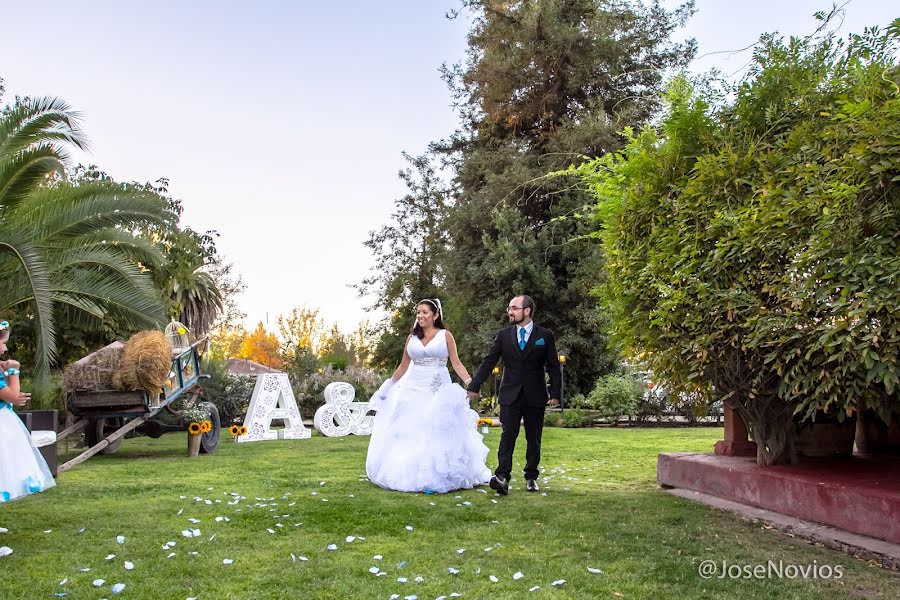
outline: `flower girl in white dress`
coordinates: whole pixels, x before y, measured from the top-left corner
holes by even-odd
[[[453,335],[443,327],[440,300],[422,300],[417,306],[416,324],[407,342],[402,361],[390,379],[386,380],[371,400],[377,412],[367,454],[366,469],[369,480],[383,488],[408,492],[446,492],[474,487],[489,482],[491,473],[484,462],[489,452],[476,428],[478,414],[470,409],[465,389],[451,382],[447,364],[448,357],[458,376],[467,384],[470,380],[468,372],[459,360]]]
[[[21,393],[19,387],[19,363],[14,360],[0,361],[0,502],[6,502],[53,487],[55,483],[46,462],[32,442],[31,436],[21,419],[13,410],[12,405],[23,405],[28,399],[30,395]],[[0,354],[6,353],[9,334],[9,322],[0,321]]]

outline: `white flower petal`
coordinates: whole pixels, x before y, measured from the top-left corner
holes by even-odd
[[[373,574],[376,574],[381,570],[377,567],[374,566],[369,568],[369,572]]]
[[[119,544],[124,544],[125,540],[125,536],[121,535],[118,535],[116,538],[116,542]]]
[[[335,544],[329,544],[326,549],[332,551],[337,550],[337,545]]]
[[[357,537],[350,535],[352,536],[347,536],[345,539],[346,542],[349,543],[353,542],[356,538]]]
[[[402,583],[406,583],[408,582],[408,578],[404,577],[399,577],[397,580],[397,582]]]
[[[566,583],[566,579],[561,579],[551,582],[551,586],[558,587],[562,586]]]
[[[490,575],[489,578],[489,580],[495,583],[499,581],[499,580],[496,576],[492,575]]]
[[[167,558],[171,558],[175,556],[176,556],[176,554],[175,552],[171,552],[165,557]]]
[[[540,589],[540,586],[534,586],[528,590],[530,591],[528,592],[533,592]]]
[[[465,553],[465,549],[461,548],[456,550],[457,554],[459,554],[461,555]]]
[[[408,525],[404,528],[408,531],[413,531],[413,527],[409,525]]]
[[[129,561],[125,561],[124,564],[124,568],[127,570],[133,570],[134,568],[134,563],[133,563]]]
[[[7,556],[13,553],[13,549],[7,546],[3,546],[1,547],[0,548],[0,557]]]
[[[105,560],[112,560],[117,555],[113,554],[110,554],[105,557]]]
[[[373,560],[382,560],[383,558],[383,556],[381,555],[374,555],[373,558]]]
[[[604,573],[602,569],[590,567],[587,567],[587,570],[591,573],[596,574],[600,574]]]
[[[229,565],[233,564],[234,561],[231,559],[225,558],[227,559],[223,559],[223,565]]]
[[[106,580],[102,579],[98,579],[100,578],[93,580],[93,582],[92,583],[94,587],[100,587],[104,585]]]
[[[118,594],[122,592],[125,588],[127,586],[123,583],[117,583],[112,586],[112,590],[111,590],[113,594]]]
[[[522,572],[517,572],[513,575],[513,579],[516,580],[522,579],[524,576]]]

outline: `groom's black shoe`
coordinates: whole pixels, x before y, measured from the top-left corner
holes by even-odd
[[[495,475],[491,479],[489,485],[492,489],[496,490],[499,494],[504,495],[508,495],[509,482],[505,478]]]
[[[539,488],[536,482],[536,480],[532,479],[527,479],[526,482],[526,491],[531,492],[535,492],[539,491]]]

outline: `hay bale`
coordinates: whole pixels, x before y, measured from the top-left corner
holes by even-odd
[[[124,343],[117,341],[104,347],[65,367],[63,373],[63,391],[67,394],[76,391],[99,391],[116,389],[113,381],[114,375],[118,369]]]
[[[113,376],[113,384],[122,391],[130,391],[145,390],[151,395],[159,393],[163,388],[172,365],[172,347],[162,332],[158,331],[144,331],[136,334],[126,342],[123,349],[119,367]]]

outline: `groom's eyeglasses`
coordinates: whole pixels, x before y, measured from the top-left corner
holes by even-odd
[[[523,307],[515,306],[508,306],[506,311],[523,310]]]

